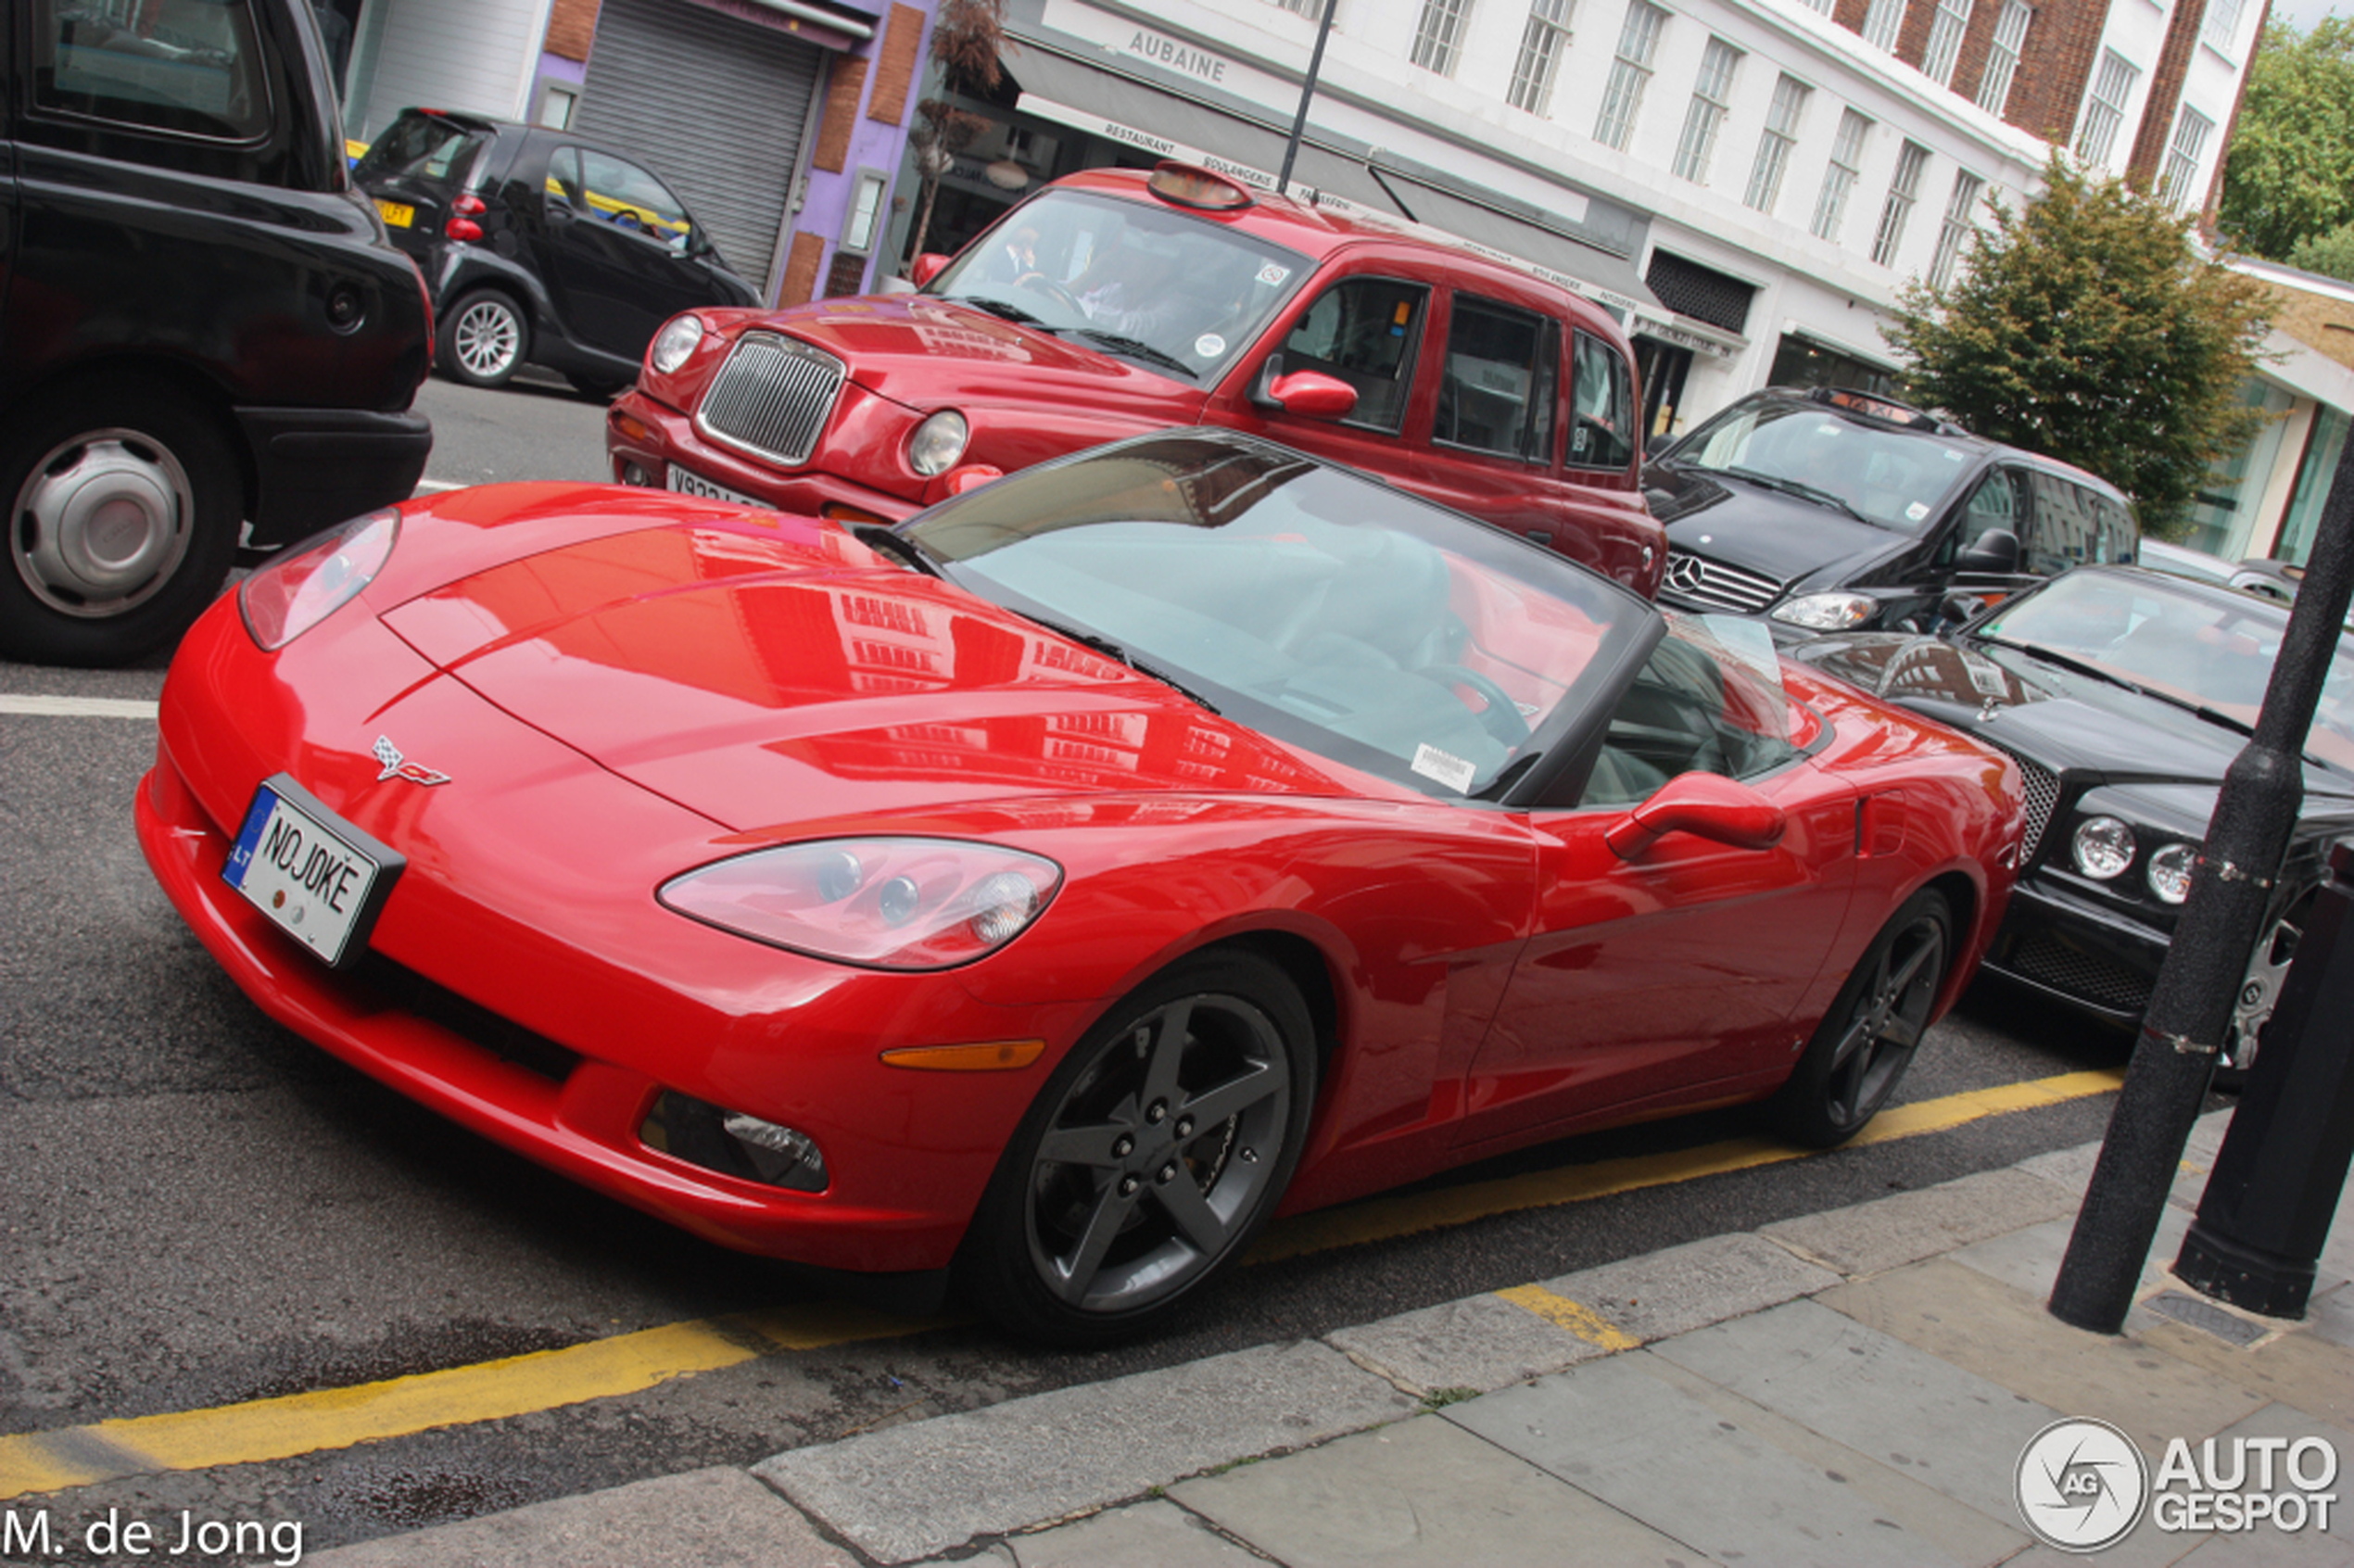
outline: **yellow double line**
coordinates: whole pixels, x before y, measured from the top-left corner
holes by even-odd
[[[282,1459],[633,1393],[664,1382],[774,1354],[914,1334],[943,1321],[900,1319],[832,1302],[673,1324],[561,1348],[337,1389],[323,1390],[197,1410],[113,1420],[55,1431],[0,1436],[0,1500],[132,1476]],[[1457,1225],[1498,1214],[1585,1201],[1609,1195],[1806,1157],[1813,1152],[1762,1139],[1743,1138],[1666,1154],[1628,1157],[1381,1200],[1297,1217],[1275,1226],[1245,1261],[1255,1263]],[[1934,1133],[1988,1117],[2061,1103],[2117,1089],[2121,1071],[2075,1072],[1960,1094],[1883,1111],[1848,1147]],[[1530,1309],[1555,1315],[1552,1305],[1534,1297]]]

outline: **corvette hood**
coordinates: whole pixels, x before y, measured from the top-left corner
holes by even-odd
[[[735,829],[930,811],[1008,797],[1165,790],[1332,794],[1341,790],[1312,764],[1145,677],[950,586],[898,568],[832,525],[748,512],[572,542],[468,574],[379,613],[384,623],[434,664],[510,714],[646,788]]]

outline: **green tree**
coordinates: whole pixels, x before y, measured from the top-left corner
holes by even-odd
[[[2354,283],[2354,221],[2328,232],[2301,241],[2290,251],[2287,259],[2290,266]]]
[[[2212,462],[2248,440],[2263,416],[2242,402],[2243,387],[2256,367],[2270,312],[2262,285],[2199,255],[2190,244],[2190,219],[2112,179],[2092,180],[2057,151],[2045,171],[2045,190],[2016,209],[1999,201],[1952,281],[1941,289],[1917,279],[1907,286],[1889,336],[1913,361],[1905,378],[1911,394],[1990,438],[2058,457],[2107,478],[2135,499],[2145,528],[2162,536],[2183,526],[2192,496]]]
[[[2297,243],[2354,221],[2354,19],[2333,16],[2321,20],[2309,34],[2279,22],[2267,27],[2249,71],[2243,103],[2229,149],[2219,209],[2220,226],[2246,251],[2267,258],[2284,260]]]

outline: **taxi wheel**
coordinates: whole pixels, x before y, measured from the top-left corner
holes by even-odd
[[[1954,952],[1952,913],[1944,895],[1925,888],[1901,907],[1869,947],[1826,1015],[1791,1077],[1769,1105],[1777,1129],[1795,1143],[1830,1148],[1861,1130],[1888,1100],[1913,1058],[1928,1026]]]
[[[462,297],[443,319],[438,334],[437,362],[452,378],[473,386],[494,387],[505,385],[525,361],[529,345],[529,327],[520,310],[506,294],[485,288]]]
[[[966,1297],[1007,1329],[1031,1339],[1072,1347],[1105,1344],[1155,1328],[1239,1256],[1271,1214],[1297,1164],[1315,1090],[1314,1029],[1297,988],[1271,962],[1246,953],[1202,954],[1175,965],[1118,1004],[1060,1064],[1017,1130],[977,1213],[957,1266]]]
[[[27,662],[108,666],[136,659],[176,639],[218,593],[233,563],[245,499],[236,457],[220,424],[202,408],[156,385],[104,381],[38,399],[49,406],[0,441],[0,496],[8,499],[8,569],[0,575],[0,654]]]

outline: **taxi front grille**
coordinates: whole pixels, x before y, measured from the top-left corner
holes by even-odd
[[[843,363],[833,356],[797,341],[768,334],[752,334],[738,341],[706,393],[695,419],[696,429],[712,440],[781,466],[797,467],[808,461],[833,411],[847,374]]]
[[[1778,580],[1682,550],[1671,550],[1658,599],[1675,607],[1699,611],[1730,611],[1746,614],[1763,610],[1778,597],[1784,585]]]

